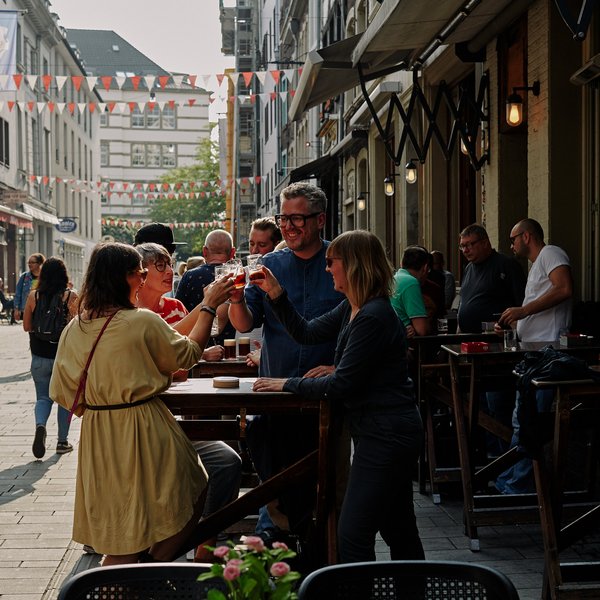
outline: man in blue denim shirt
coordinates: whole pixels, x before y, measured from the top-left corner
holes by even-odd
[[[332,277],[326,272],[325,253],[328,243],[320,238],[325,224],[326,196],[320,188],[304,183],[295,183],[281,191],[281,214],[275,216],[288,248],[265,255],[262,263],[270,269],[285,288],[293,305],[302,316],[309,320],[330,311],[343,299],[343,295],[334,290]],[[332,369],[335,343],[306,346],[295,343],[277,319],[265,299],[265,294],[257,286],[249,285],[244,290],[234,293],[230,300],[229,318],[238,331],[245,332],[263,325],[263,336],[259,375],[266,377],[287,377],[318,376],[317,369]],[[317,427],[313,420],[303,417],[295,420],[292,428],[287,418],[268,416],[255,417],[248,431],[248,443],[258,474],[263,480],[280,471],[316,446]],[[314,489],[298,490],[279,499],[279,507],[286,515],[291,530],[301,534],[305,532],[315,495]]]
[[[38,253],[34,253],[28,259],[28,268],[30,269],[21,275],[17,283],[14,300],[14,310],[13,315],[15,320],[20,320],[26,304],[30,291],[36,287],[42,264],[45,260],[45,255]]]

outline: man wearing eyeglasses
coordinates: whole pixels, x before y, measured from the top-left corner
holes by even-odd
[[[40,253],[36,253],[29,256],[27,264],[29,268],[20,277],[17,283],[14,300],[14,307],[13,316],[15,320],[20,320],[30,291],[36,288],[38,279],[42,265],[45,260],[45,256]]]
[[[471,224],[460,233],[459,247],[468,263],[465,268],[462,278],[458,314],[458,325],[461,332],[468,333],[482,333],[482,322],[497,321],[499,314],[509,307],[520,305],[524,297],[526,279],[523,270],[514,258],[510,258],[497,252],[492,246],[485,228],[478,224]]]
[[[281,212],[274,217],[288,248],[265,255],[262,263],[270,269],[285,288],[293,305],[303,317],[309,320],[326,313],[342,301],[343,295],[335,291],[332,278],[326,270],[325,252],[329,243],[320,237],[325,224],[326,197],[321,189],[306,183],[293,183],[281,192]],[[262,351],[259,369],[260,377],[290,377],[317,376],[318,369],[325,371],[332,369],[335,347],[333,343],[305,346],[294,342],[275,316],[261,289],[249,284],[244,290],[236,291],[230,299],[229,318],[238,331],[246,332],[263,325]],[[263,480],[280,471],[316,446],[317,428],[313,419],[297,418],[291,428],[288,418],[261,416],[254,419],[247,431],[248,444],[259,476]],[[286,494],[280,499],[279,508],[286,514],[292,532],[304,534],[310,520],[315,494],[314,488],[299,488],[295,494]]]

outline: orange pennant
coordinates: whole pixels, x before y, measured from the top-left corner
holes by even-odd
[[[54,102],[49,101],[47,105],[50,112],[52,113],[54,112],[55,104]]]
[[[100,79],[103,86],[106,91],[109,91],[112,81],[112,76],[101,76]]]
[[[96,104],[93,102],[89,102],[88,105],[89,110],[92,115],[94,113],[96,108]]]
[[[280,74],[281,74],[279,70],[274,70],[276,71],[270,71],[270,73],[276,85],[277,83],[278,85],[280,78]]]
[[[42,182],[44,185],[48,185],[49,181],[49,176],[43,176],[42,178]]]
[[[220,88],[225,75],[223,74],[216,74],[216,77]]]
[[[175,105],[175,100],[169,100],[168,103],[169,108],[174,109]]]
[[[112,113],[116,105],[116,102],[112,101],[113,102],[108,102],[107,104],[109,111],[109,113]]]
[[[196,86],[197,75],[188,75],[188,80],[193,89],[197,87]]]
[[[254,75],[254,73],[250,71],[251,72],[243,72],[241,73],[243,77],[246,87],[250,87],[252,79]]]
[[[161,89],[163,89],[164,90],[167,84],[170,77],[171,76],[159,76],[158,78]]]
[[[80,90],[83,79],[83,76],[73,76],[71,77],[74,88],[75,86],[76,92]]]
[[[30,112],[32,112],[35,104],[36,103],[32,101],[28,101],[27,103],[27,107]]]
[[[190,107],[194,105],[196,101],[196,99],[188,99],[188,104]]]
[[[72,116],[74,113],[75,107],[75,103],[71,103],[73,102],[67,104],[68,109]]]
[[[127,102],[128,106],[131,113],[133,113],[137,107],[137,102]]]
[[[130,77],[133,87],[133,88],[136,92],[138,90],[141,79],[141,77],[139,76],[132,76]]]
[[[23,79],[23,75],[21,74],[13,74],[13,77],[12,75],[15,84],[17,88],[17,90],[19,90]]]
[[[48,91],[52,81],[53,76],[52,75],[48,75],[46,74],[41,77],[43,85],[45,91]]]

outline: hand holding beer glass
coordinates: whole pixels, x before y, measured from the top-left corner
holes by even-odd
[[[257,280],[264,279],[265,275],[261,268],[262,262],[262,254],[253,254],[247,256],[247,266],[248,278],[249,282],[256,282]]]

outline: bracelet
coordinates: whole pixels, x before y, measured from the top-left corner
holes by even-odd
[[[238,301],[227,300],[225,303],[231,305],[236,305],[241,304],[245,302],[245,297],[242,297],[242,299]]]
[[[200,311],[202,311],[210,313],[214,318],[216,315],[216,309],[213,308],[207,305],[201,305]]]

